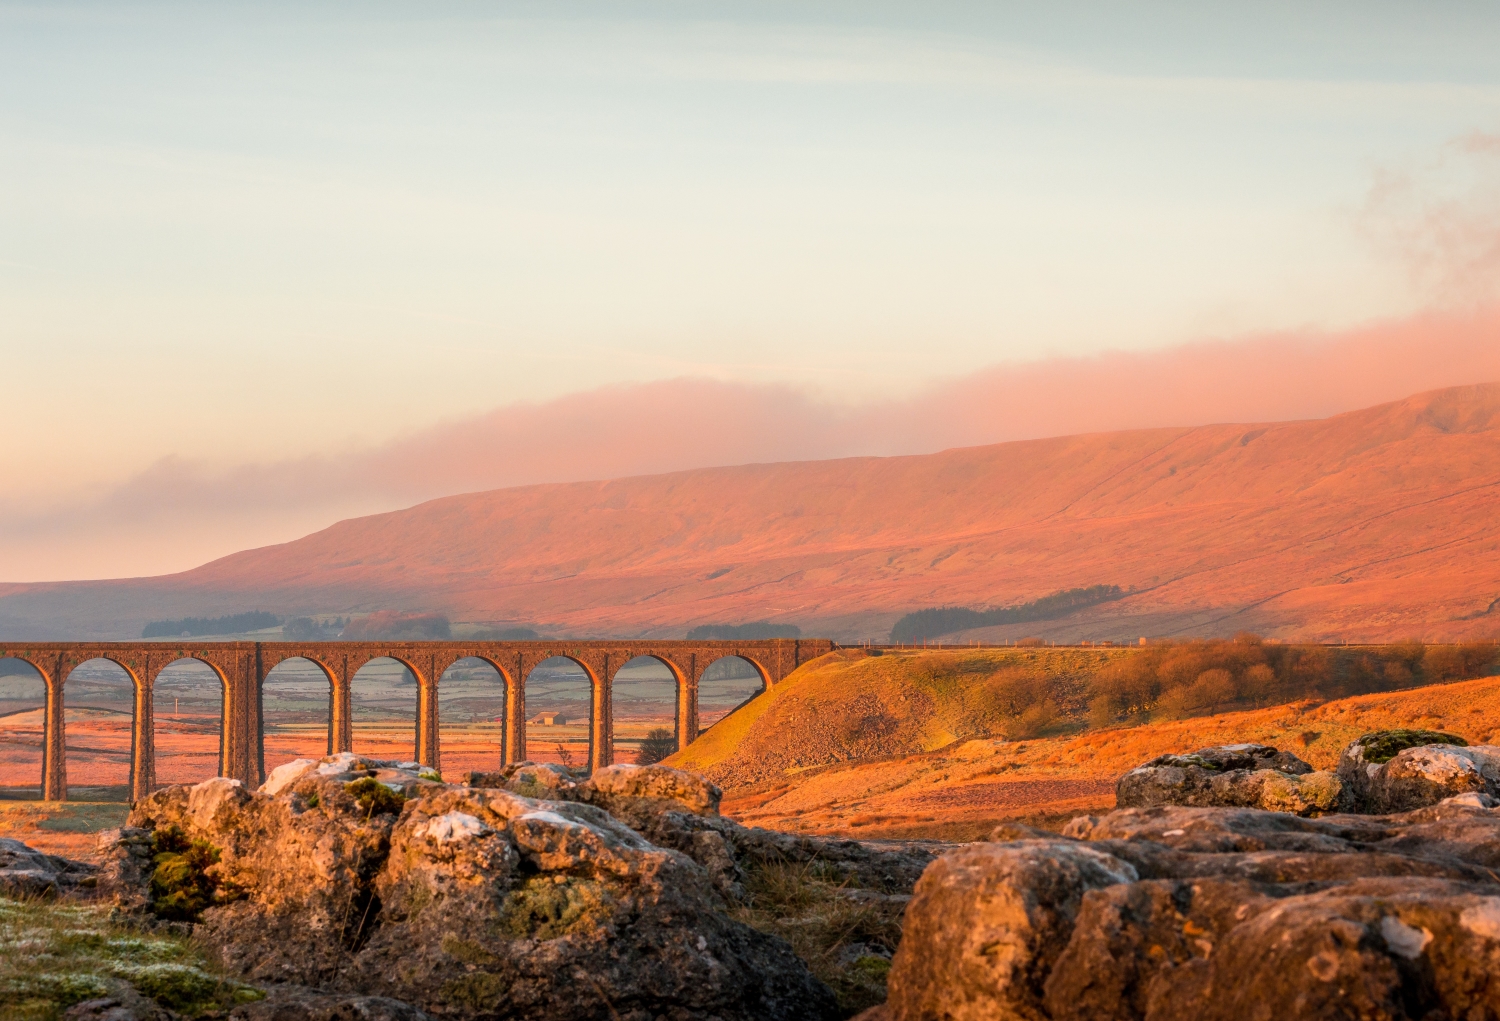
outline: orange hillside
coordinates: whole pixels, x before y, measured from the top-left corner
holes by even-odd
[[[181,575],[137,581],[0,587],[0,617],[23,622],[108,622],[128,629],[137,619],[262,607],[285,613],[387,608],[438,609],[459,620],[517,620],[557,634],[679,634],[696,622],[786,621],[837,638],[882,637],[899,614],[925,605],[1015,603],[1074,586],[1115,583],[1135,593],[1056,623],[989,630],[983,637],[1111,638],[1252,630],[1274,637],[1319,640],[1452,639],[1496,634],[1500,593],[1500,383],[1443,390],[1321,421],[1134,431],[1002,444],[925,455],[715,468],[604,482],[533,486],[436,500],[407,510],[346,521],[293,543],[239,553]]]

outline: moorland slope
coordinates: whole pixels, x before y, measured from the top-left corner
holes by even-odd
[[[1303,640],[1453,639],[1494,635],[1500,616],[1500,383],[1443,390],[1319,421],[1129,431],[957,449],[929,455],[722,467],[602,482],[532,486],[435,500],[406,510],[345,521],[295,542],[235,554],[181,575],[115,582],[0,586],[0,629],[7,633],[125,634],[154,618],[260,608],[282,613],[345,612],[391,608],[442,610],[456,620],[513,621],[558,634],[679,636],[692,624],[768,619],[841,639],[882,638],[901,613],[928,605],[1017,603],[1066,588],[1113,583],[1130,595],[1046,624],[1014,625],[956,637],[1134,638],[1141,635],[1258,633]]]
[[[1075,814],[1111,810],[1116,779],[1126,771],[1158,755],[1249,741],[1288,749],[1321,770],[1333,768],[1342,749],[1360,735],[1382,729],[1415,727],[1457,734],[1472,743],[1500,743],[1500,677],[1493,677],[1322,701],[1305,699],[1287,704],[1128,727],[1116,727],[1010,741],[997,737],[977,738],[901,754],[760,776],[760,782],[727,790],[723,810],[744,824],[781,830],[880,838],[983,839],[997,822],[1014,819],[1041,826],[1059,825]],[[730,771],[731,782],[747,775]]]

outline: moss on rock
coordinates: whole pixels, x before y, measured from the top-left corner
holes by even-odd
[[[226,1003],[250,1002],[265,997],[260,990],[209,973],[193,965],[173,961],[142,965],[116,965],[113,970],[116,975],[131,983],[137,990],[170,1009],[191,1014],[217,1009]]]
[[[511,984],[503,975],[487,972],[474,972],[446,982],[441,988],[441,995],[445,1000],[480,1011],[494,1010],[502,1006],[502,1002]]]
[[[153,868],[150,885],[152,898],[150,910],[160,918],[179,921],[197,921],[203,910],[215,902],[218,884],[207,870],[219,861],[220,851],[204,840],[191,840],[176,826],[165,826],[153,833]]]
[[[501,926],[506,933],[515,938],[554,939],[581,931],[587,931],[601,927],[613,911],[614,898],[604,885],[595,881],[573,877],[538,876],[511,891],[503,908]]]
[[[366,777],[351,782],[345,785],[345,791],[353,797],[360,808],[370,815],[399,814],[406,800],[405,795],[373,777]]]
[[[1434,745],[1468,746],[1468,742],[1460,736],[1441,732],[1413,729],[1393,729],[1362,735],[1355,743],[1361,748],[1365,762],[1382,765],[1407,748]]]

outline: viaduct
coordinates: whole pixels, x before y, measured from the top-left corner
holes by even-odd
[[[416,760],[440,769],[438,685],[445,671],[461,659],[475,658],[495,667],[506,689],[501,761],[511,763],[526,759],[525,680],[534,667],[548,658],[563,657],[581,666],[590,683],[589,767],[594,770],[612,762],[613,737],[612,688],[618,670],[636,657],[652,657],[669,668],[676,685],[675,738],[679,751],[699,735],[698,690],[705,670],[717,660],[735,656],[753,665],[767,690],[805,662],[832,650],[835,643],[820,639],[777,639],[748,641],[543,641],[195,642],[183,640],[106,643],[0,641],[0,656],[25,660],[41,674],[46,694],[41,796],[47,800],[63,800],[68,796],[63,688],[75,667],[94,659],[109,659],[129,673],[134,689],[130,784],[132,800],[155,790],[153,686],[164,667],[187,658],[206,663],[219,676],[223,694],[218,773],[257,787],[265,778],[262,692],[266,675],[280,663],[299,657],[319,667],[330,683],[328,753],[353,751],[351,681],[359,668],[385,656],[404,665],[417,678]]]

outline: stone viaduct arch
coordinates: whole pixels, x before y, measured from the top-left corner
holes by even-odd
[[[671,670],[676,686],[676,737],[679,750],[698,737],[698,688],[704,672],[714,661],[731,656],[747,660],[760,674],[767,691],[803,663],[833,650],[835,643],[822,639],[774,639],[749,641],[550,641],[193,642],[142,641],[111,643],[0,641],[0,656],[28,661],[41,675],[46,690],[42,783],[43,799],[66,799],[67,775],[63,689],[72,670],[91,659],[111,659],[128,673],[135,689],[130,778],[132,799],[144,797],[155,788],[153,687],[163,668],[181,659],[196,659],[214,669],[223,687],[219,773],[255,787],[265,779],[262,687],[267,673],[278,664],[297,657],[313,663],[328,677],[330,690],[328,753],[353,750],[351,682],[358,669],[375,658],[391,658],[405,665],[417,678],[416,759],[426,765],[441,768],[437,688],[445,671],[460,659],[476,658],[492,665],[505,685],[504,762],[523,761],[526,756],[525,678],[536,665],[554,656],[570,659],[585,670],[591,689],[589,768],[596,769],[611,764],[613,747],[612,688],[617,672],[633,658],[651,656]]]

